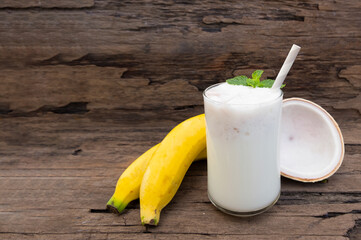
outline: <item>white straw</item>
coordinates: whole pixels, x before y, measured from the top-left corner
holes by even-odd
[[[272,88],[280,88],[282,85],[284,81],[298,54],[301,48],[301,47],[298,46],[294,44],[293,45],[279,72],[273,85]]]

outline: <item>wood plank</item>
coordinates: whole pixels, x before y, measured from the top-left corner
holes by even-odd
[[[41,178],[36,181],[30,178],[21,180],[10,179],[1,185],[3,186],[10,183],[14,185],[12,188],[2,189],[1,191],[0,206],[1,204],[0,212],[16,211],[45,210],[56,208],[60,206],[71,209],[104,209],[107,201],[109,200],[114,191],[115,181],[107,183],[101,179],[93,178],[86,179],[74,178],[67,179]],[[330,204],[350,204],[351,211],[360,209],[361,193],[349,191],[339,192],[316,191],[298,191],[290,189],[283,183],[281,197],[279,201],[279,206],[317,204],[326,207]],[[174,208],[184,209],[186,206],[190,211],[199,208],[203,209],[210,204],[207,194],[207,190],[203,181],[197,181],[197,178],[187,178],[184,183],[173,200],[171,204]],[[129,207],[138,209],[140,205],[136,202]],[[203,189],[190,188],[188,187],[191,183]]]
[[[27,69],[22,69],[22,71],[7,69],[3,70],[0,74],[1,80],[4,85],[4,91],[2,95],[7,101],[2,103],[2,112],[10,114],[20,112],[29,112],[39,110],[44,110],[66,105],[70,102],[85,102],[87,111],[101,108],[124,109],[175,109],[185,106],[203,106],[202,93],[197,88],[184,80],[174,80],[163,84],[153,85],[149,79],[143,78],[120,79],[126,70],[126,68],[103,67],[91,66],[49,66]],[[337,90],[339,94],[348,94],[355,91],[351,87],[344,87],[330,88],[324,87],[315,99],[313,92],[301,91],[290,89],[292,91],[286,93],[286,97],[301,97],[313,100],[324,107],[334,107],[338,109],[358,109],[358,102],[352,103],[348,106],[346,102],[341,104],[334,99],[335,96],[330,96],[330,92]],[[27,88],[28,84],[42,90],[40,92]],[[178,92],[178,89],[182,89],[182,94],[171,94]],[[349,95],[350,101],[352,100],[354,95]],[[332,113],[337,111],[330,109]],[[162,98],[162,102],[158,101]]]
[[[66,105],[70,102],[85,102],[87,111],[110,106],[114,109],[151,109],[174,108],[186,105],[201,104],[202,100],[202,96],[198,89],[187,82],[183,80],[174,80],[161,85],[150,85],[149,79],[133,79],[130,81],[121,81],[121,76],[127,70],[123,68],[86,66],[59,66],[55,67],[43,67],[32,69],[22,69],[22,71],[12,70],[7,70],[1,71],[0,76],[4,89],[2,96],[8,103],[8,111],[17,112],[29,112],[39,110],[44,110]],[[182,88],[182,94],[172,94],[179,91]],[[30,83],[34,88],[27,88]],[[158,101],[162,98],[162,102]]]
[[[262,235],[294,235],[315,236],[319,235],[340,236],[346,235],[347,231],[355,225],[355,218],[358,215],[346,212],[340,212],[339,215],[328,217],[323,217],[325,212],[320,211],[317,205],[308,210],[304,210],[310,206],[303,206],[301,211],[304,215],[281,214],[273,212],[269,212],[256,217],[248,218],[238,218],[227,215],[217,210],[210,203],[206,209],[188,211],[185,209],[175,209],[171,206],[162,213],[160,225],[155,228],[148,228],[147,230],[155,233],[180,234],[200,234],[251,235],[255,233]],[[75,233],[79,232],[88,233],[141,233],[145,231],[145,227],[139,224],[139,210],[132,209],[120,216],[109,213],[96,213],[90,214],[87,210],[77,209],[62,209],[59,215],[59,209],[52,209],[44,211],[40,210],[36,211],[4,212],[0,215],[0,221],[4,223],[0,227],[0,232],[19,233],[48,233],[52,232],[57,233]],[[321,212],[323,215],[311,215],[309,210],[318,210],[314,214]],[[292,229],[292,232],[285,232],[285,228]],[[280,211],[275,205],[274,210]],[[326,206],[328,210],[333,206]],[[338,207],[342,210],[346,207]]]
[[[59,1],[55,0],[40,0],[42,1],[34,0],[19,0],[15,1],[11,0],[2,0],[0,3],[0,9],[2,8],[13,9],[22,9],[38,7],[39,8],[79,8],[90,7],[94,6],[94,0],[80,0],[76,1],[66,0]]]
[[[113,233],[83,233],[61,234],[51,234],[47,233],[41,234],[4,234],[3,237],[10,240],[17,239],[29,240],[33,239],[44,240],[51,239],[58,240],[69,240],[67,239],[75,240],[88,239],[97,240],[101,240],[105,239],[112,240],[120,239],[127,240],[131,240],[139,238],[146,240],[155,239],[166,240],[171,239],[180,240],[203,239],[207,240],[212,239],[228,240],[236,238],[241,240],[256,239],[260,239],[271,240],[275,238],[275,236],[265,235],[222,235],[200,234],[172,234],[154,233],[150,234],[147,232],[143,233],[135,234]],[[284,240],[288,239],[295,238],[303,240],[345,240],[349,238],[341,236],[328,236],[330,235],[320,236],[284,235],[282,236],[277,236],[277,239]]]
[[[0,138],[0,144],[5,144],[11,146],[32,147],[36,149],[37,145],[42,148],[47,144],[57,144],[64,150],[71,147],[74,152],[84,141],[94,145],[101,140],[106,140],[105,142],[114,142],[114,144],[134,144],[138,141],[143,143],[148,142],[155,144],[161,141],[166,134],[175,126],[182,121],[203,112],[203,107],[175,111],[171,110],[147,111],[129,111],[125,110],[103,111],[98,111],[84,114],[84,109],[75,110],[81,113],[76,115],[60,114],[54,114],[47,111],[59,111],[57,110],[43,110],[30,114],[31,118],[25,117],[9,118],[3,119],[0,123],[0,128],[2,131]],[[349,117],[345,114],[344,120],[338,121],[343,135],[345,144],[361,144],[361,118],[355,118],[351,112]],[[65,113],[71,113],[72,109],[64,108]],[[128,130],[134,127],[134,131]],[[32,132],[27,130],[32,128]],[[341,113],[337,118],[340,119]],[[68,139],[72,139],[69,143]]]

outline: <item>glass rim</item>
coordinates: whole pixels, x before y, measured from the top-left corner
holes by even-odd
[[[225,82],[221,82],[212,85],[208,87],[203,91],[203,95],[204,99],[206,99],[211,102],[218,104],[229,105],[255,105],[271,103],[283,97],[284,94],[282,90],[280,88],[280,95],[270,101],[267,101],[259,103],[228,103],[222,102],[215,100],[214,100],[207,96],[206,92],[212,88],[217,87],[219,85],[227,83]]]

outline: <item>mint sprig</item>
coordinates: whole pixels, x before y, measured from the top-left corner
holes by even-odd
[[[249,78],[246,76],[245,75],[237,76],[233,78],[226,80],[227,83],[233,85],[238,85],[249,86],[255,88],[257,87],[262,88],[271,88],[273,85],[275,80],[269,79],[265,79],[267,80],[260,81],[260,79],[264,71],[262,70],[257,70],[252,73],[252,78]],[[286,85],[284,84],[280,87],[282,88]]]

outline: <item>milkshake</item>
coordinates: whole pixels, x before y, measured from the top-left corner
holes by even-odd
[[[238,85],[233,85],[226,83],[220,83],[207,88],[204,93],[204,101],[206,121],[208,178],[208,192],[211,202],[219,209],[230,214],[240,216],[249,216],[257,214],[266,210],[276,202],[280,193],[279,135],[280,131],[281,110],[283,94],[279,88],[275,89],[263,87],[254,87]]]

